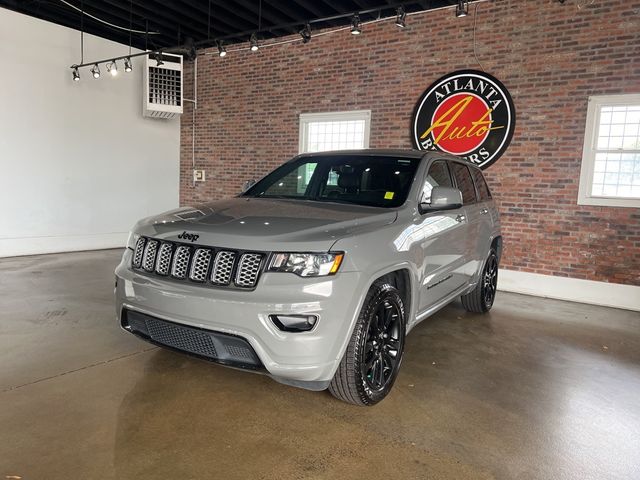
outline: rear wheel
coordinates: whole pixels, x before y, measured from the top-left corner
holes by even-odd
[[[397,376],[403,355],[405,334],[405,311],[403,302],[398,290],[388,283],[376,283],[369,290],[347,348],[329,388],[332,395],[341,400],[357,405],[372,405],[382,400],[390,391]]]
[[[490,310],[494,302],[497,289],[498,271],[498,258],[496,252],[492,248],[486,261],[479,281],[474,290],[467,294],[461,296],[462,305],[467,311],[477,313],[484,313]]]

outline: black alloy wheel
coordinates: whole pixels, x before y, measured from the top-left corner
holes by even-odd
[[[390,297],[381,298],[376,308],[371,311],[368,329],[364,344],[364,351],[361,362],[362,375],[367,387],[373,392],[378,392],[384,389],[389,382],[397,368],[400,360],[400,353],[403,347],[404,338],[400,335],[402,316],[399,306]]]
[[[484,303],[488,310],[493,304],[497,290],[498,268],[498,263],[496,255],[492,254],[488,259],[483,275],[483,293]]]
[[[336,398],[355,405],[368,406],[376,404],[388,395],[392,388],[400,368],[403,355],[406,329],[405,308],[402,296],[396,287],[379,279],[368,292],[355,325],[345,353],[329,386],[329,390]]]

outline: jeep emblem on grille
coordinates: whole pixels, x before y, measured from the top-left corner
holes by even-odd
[[[178,235],[179,240],[180,239],[189,240],[192,242],[194,242],[198,240],[199,236],[200,235],[194,234],[189,233],[185,231],[182,234]]]

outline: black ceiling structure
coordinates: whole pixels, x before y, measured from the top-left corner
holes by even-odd
[[[11,10],[75,29],[80,30],[80,9],[84,9],[83,29],[87,33],[128,45],[130,38],[128,30],[130,25],[133,30],[156,32],[158,34],[132,33],[131,38],[132,47],[154,50],[185,44],[190,38],[198,47],[214,45],[217,38],[229,43],[249,41],[252,32],[258,32],[260,41],[296,33],[309,21],[314,30],[350,25],[350,15],[358,13],[363,22],[386,16],[393,16],[397,7],[402,5],[408,13],[457,5],[457,0],[416,0],[404,2],[389,0],[180,0],[0,0],[0,6]],[[105,22],[121,27],[109,26]]]

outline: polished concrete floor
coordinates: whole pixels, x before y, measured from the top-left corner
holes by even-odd
[[[390,479],[640,479],[640,314],[630,312],[501,293],[490,315],[469,315],[456,303],[421,324],[408,337],[404,364],[393,392],[384,402],[372,408],[359,408],[338,402],[325,392],[315,393],[283,386],[263,376],[238,372],[153,347],[121,331],[115,322],[112,301],[113,273],[120,251],[102,251],[17,258],[0,260],[0,478],[45,479]]]

